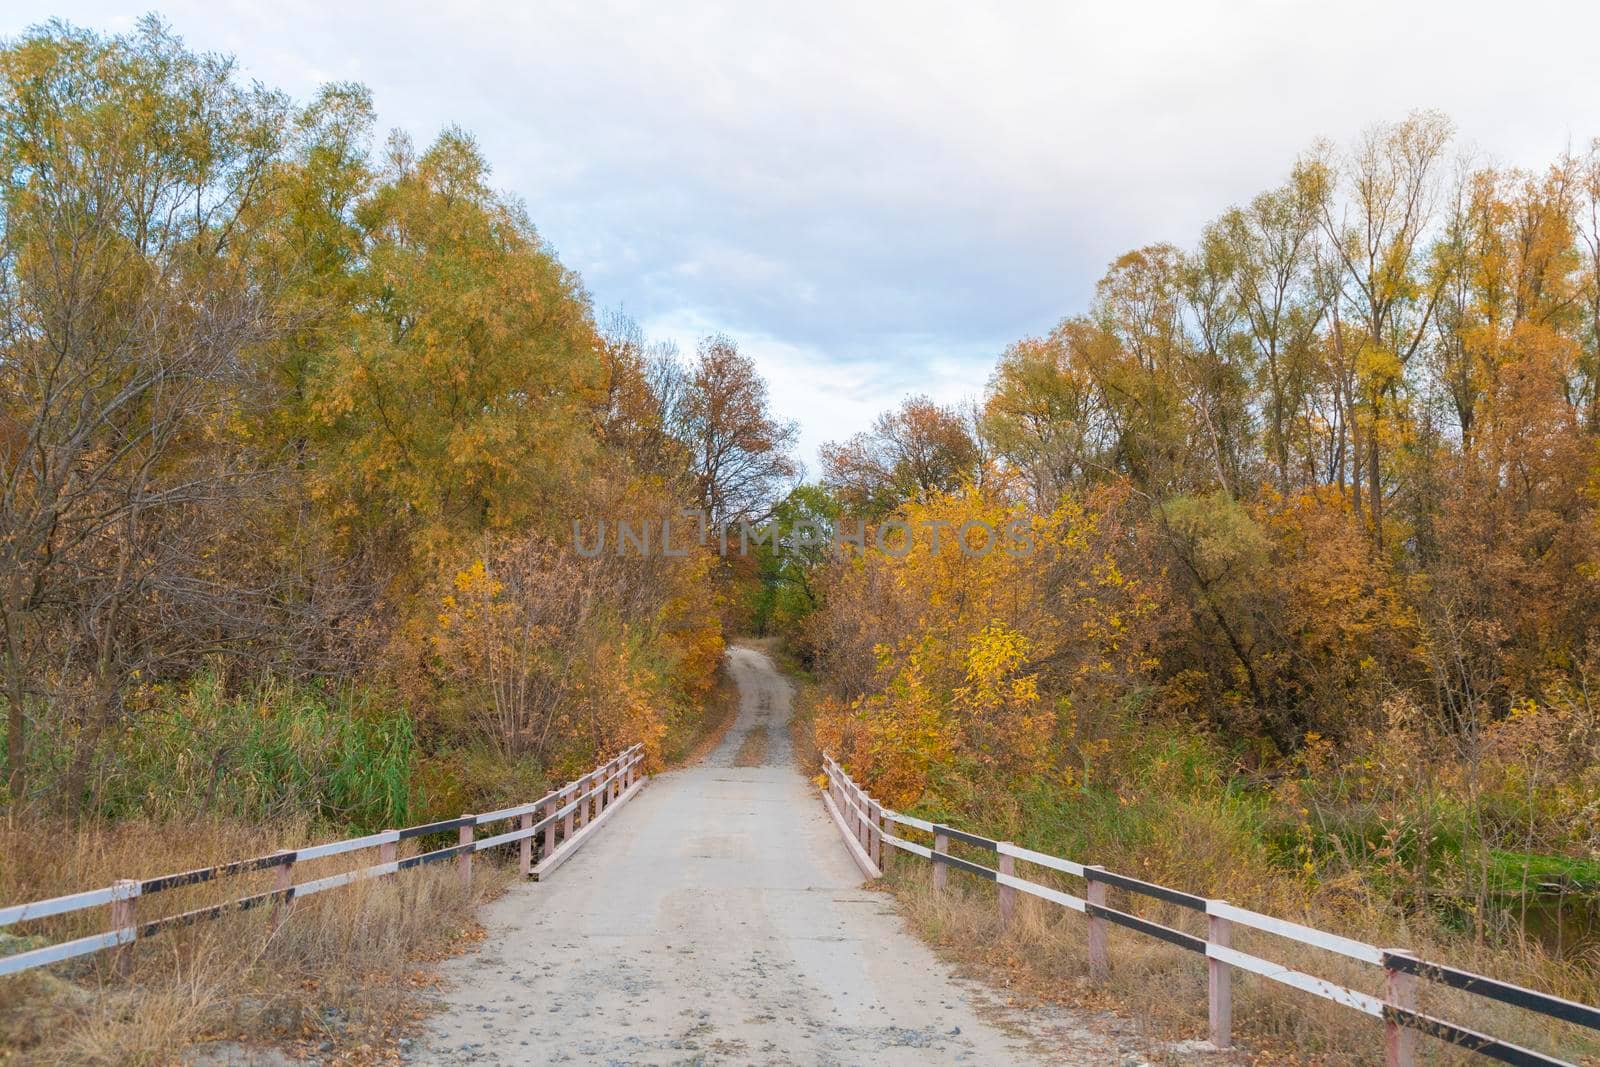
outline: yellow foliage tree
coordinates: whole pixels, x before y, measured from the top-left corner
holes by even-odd
[[[1083,500],[1064,497],[1050,515],[1031,515],[996,491],[972,488],[905,504],[893,518],[912,532],[903,550],[887,538],[888,552],[876,547],[837,562],[827,577],[829,610],[815,621],[822,631],[811,635],[827,664],[839,663],[836,682],[854,679],[859,695],[825,700],[816,721],[819,743],[842,756],[891,804],[955,802],[973,790],[1008,790],[1044,774],[1065,774],[1076,758],[1056,741],[1079,737],[1076,707],[1099,708],[1113,704],[1122,690],[1145,682],[1158,620],[1157,580],[1132,577],[1120,557],[1130,546],[1122,514],[1128,494],[1114,486]]]

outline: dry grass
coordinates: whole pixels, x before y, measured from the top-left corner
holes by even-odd
[[[779,662],[792,686],[791,716],[787,727],[796,764],[805,775],[814,776],[821,772],[821,756],[815,734],[815,707],[817,688],[811,677],[788,654],[780,654]]]
[[[425,1013],[424,995],[434,980],[426,964],[480,935],[472,914],[476,904],[504,889],[514,869],[476,857],[472,891],[461,888],[454,863],[404,872],[391,878],[361,882],[296,902],[276,932],[266,908],[159,933],[136,946],[130,977],[118,978],[106,953],[0,980],[0,1060],[29,1064],[160,1064],[174,1062],[185,1048],[202,1041],[285,1044],[316,1052],[326,1062],[381,1062],[394,1057],[394,1044]],[[69,831],[13,823],[0,827],[0,900],[10,903],[103,885],[119,877],[149,877],[307,843],[303,829],[214,822],[167,825],[131,823]],[[268,874],[232,878],[139,899],[140,921],[270,889]],[[55,940],[105,928],[105,908],[29,925],[27,932]],[[376,849],[301,865],[298,881],[377,862]]]
[[[1110,935],[1111,976],[1103,988],[1092,988],[1088,981],[1085,919],[1081,914],[1020,894],[1011,927],[1001,926],[993,887],[952,869],[945,892],[935,894],[925,861],[896,853],[886,881],[910,923],[944,955],[983,979],[1019,994],[1096,1009],[1111,1007],[1132,1020],[1151,1041],[1152,1055],[1159,1059],[1162,1042],[1206,1037],[1207,986],[1204,961],[1192,954],[1113,926]],[[1254,1063],[1368,1064],[1382,1059],[1382,1024],[1359,1013],[1253,975],[1234,974],[1234,1036]],[[1476,997],[1421,982],[1418,1006],[1424,1011],[1514,1042],[1588,1064],[1600,1064],[1600,1044],[1587,1032]],[[1235,926],[1233,944],[1237,949],[1372,995],[1382,996],[1383,974],[1377,968]],[[1204,919],[1184,910],[1113,891],[1109,904],[1202,936]],[[1476,1062],[1463,1052],[1418,1035],[1422,1062],[1445,1064]],[[1415,934],[1390,939],[1432,958],[1449,958],[1443,947]],[[1076,879],[1052,880],[1046,873],[1019,863],[1018,876],[1082,894]],[[1525,975],[1505,975],[1544,988],[1550,987]]]
[[[745,735],[734,758],[734,767],[759,767],[765,762],[769,744],[768,731],[766,725],[756,725]]]
[[[697,722],[694,735],[681,745],[676,754],[669,754],[667,761],[668,769],[693,765],[699,762],[716,749],[736,720],[738,715],[739,699],[737,688],[726,668],[725,664],[719,667],[714,686],[706,701],[703,715]]]

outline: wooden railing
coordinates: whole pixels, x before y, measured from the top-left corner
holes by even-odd
[[[456,858],[463,885],[471,885],[473,854],[519,842],[522,874],[537,879],[562,865],[607,818],[645,785],[642,746],[635,745],[587,774],[534,801],[484,814],[465,814],[452,819],[291,850],[153,878],[120,880],[103,888],[0,909],[0,928],[97,907],[109,909],[105,931],[0,958],[0,976],[110,949],[116,950],[118,970],[127,971],[135,942],[168,929],[195,924],[235,912],[270,906],[274,928],[286,918],[290,902],[368,878],[390,876],[414,867]],[[135,913],[140,900],[162,892],[232,876],[269,870],[276,871],[274,889],[211,906],[141,922]],[[378,864],[303,882],[294,881],[297,864],[371,848],[379,849]],[[452,831],[458,833],[456,845],[399,858],[399,842]],[[517,828],[479,839],[478,827],[514,821]]]
[[[932,862],[934,888],[943,891],[947,868],[955,868],[996,884],[1001,921],[1010,923],[1018,892],[1085,914],[1090,980],[1103,982],[1108,972],[1108,924],[1115,924],[1205,957],[1208,967],[1210,1040],[1221,1049],[1231,1046],[1232,974],[1236,968],[1380,1019],[1385,1023],[1385,1062],[1391,1067],[1411,1067],[1415,1060],[1414,1035],[1419,1032],[1498,1061],[1512,1064],[1572,1067],[1568,1062],[1417,1011],[1416,996],[1419,979],[1600,1032],[1600,1009],[1423,959],[1403,949],[1383,948],[1229,904],[973,834],[887,809],[858,786],[829,754],[821,756],[828,783],[823,792],[825,806],[843,834],[851,855],[867,878],[881,877],[885,845]],[[1382,999],[1234,949],[1230,941],[1233,926],[1256,930],[1385,969],[1387,994]],[[1207,936],[1203,938],[1106,905],[1108,886],[1155,899],[1206,916]],[[1082,897],[1015,876],[1018,860],[1084,880]],[[996,855],[994,868],[949,853],[952,840]],[[902,827],[931,836],[931,847],[889,831]]]

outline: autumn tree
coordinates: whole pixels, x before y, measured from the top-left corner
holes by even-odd
[[[1269,738],[1283,753],[1295,748],[1309,730],[1331,737],[1348,736],[1375,706],[1386,684],[1417,681],[1421,674],[1412,655],[1416,620],[1354,519],[1347,498],[1327,487],[1286,498],[1273,494],[1250,506],[1220,493],[1172,498],[1156,509],[1155,526],[1173,586],[1190,612],[1189,626],[1171,631],[1163,655],[1168,705],[1194,717],[1220,720],[1237,735]]]
[[[1114,343],[1094,370],[1101,403],[1114,438],[1111,458],[1115,470],[1125,473],[1147,491],[1161,496],[1185,483],[1193,423],[1186,415],[1184,392],[1176,374],[1186,349],[1180,279],[1182,252],[1172,245],[1157,245],[1127,253],[1115,260],[1097,286],[1092,318],[1098,327]]]
[[[1219,222],[1220,236],[1234,247],[1237,265],[1233,280],[1248,328],[1242,332],[1255,351],[1264,409],[1264,449],[1271,459],[1279,489],[1317,481],[1312,406],[1316,380],[1316,337],[1327,313],[1326,271],[1319,271],[1315,206],[1298,185],[1292,183],[1256,196],[1246,208],[1228,211]]]
[[[676,432],[689,449],[697,503],[713,527],[721,527],[740,519],[760,519],[769,514],[780,486],[800,472],[792,453],[797,435],[796,425],[779,419],[770,409],[767,387],[750,358],[740,353],[734,340],[721,334],[705,337],[699,344],[676,415]]]
[[[52,23],[0,53],[0,425],[0,635],[3,639],[8,775],[14,798],[27,793],[28,742],[67,721],[75,741],[65,796],[75,806],[90,757],[120,716],[125,685],[138,673],[221,644],[253,614],[246,589],[208,561],[209,539],[237,516],[230,498],[243,489],[254,459],[242,453],[228,420],[239,396],[251,393],[248,353],[279,333],[269,291],[251,273],[251,253],[291,115],[281,96],[234,85],[231,61],[187,52],[160,22],[146,18],[130,36],[107,38]]]
[[[649,342],[640,326],[619,309],[608,312],[601,319],[599,352],[602,365],[602,389],[596,414],[602,439],[615,451],[628,457],[639,474],[676,486],[688,480],[690,457],[687,443],[674,435],[684,402],[688,379],[672,342]]]
[[[1585,412],[1585,428],[1591,432],[1600,432],[1600,137],[1591,142],[1587,155],[1576,162],[1578,188],[1575,230],[1578,236],[1579,272],[1579,290],[1582,306],[1582,318],[1580,332],[1583,354],[1580,398]]]
[[[579,281],[546,248],[519,205],[501,199],[487,186],[488,168],[472,139],[461,130],[449,130],[419,156],[402,136],[391,139],[384,178],[355,212],[365,235],[365,261],[357,284],[365,311],[331,353],[314,387],[314,409],[322,421],[324,494],[338,501],[337,513],[351,531],[384,535],[403,562],[432,567],[451,557],[453,547],[483,531],[510,529],[540,519],[540,506],[569,493],[593,441],[585,413],[596,405],[601,387],[595,328]],[[559,516],[542,515],[552,529],[563,525]]]
[[[505,734],[500,759],[584,758],[624,737],[655,744],[664,722],[690,719],[720,655],[719,600],[704,559],[663,571],[587,575],[581,593],[605,609],[562,615],[571,605],[549,591],[573,575],[549,551],[574,516],[644,506],[655,520],[693,504],[697,490],[686,426],[702,415],[713,439],[765,458],[769,477],[787,473],[788,428],[738,421],[750,397],[765,416],[764,384],[736,361],[708,359],[693,381],[670,352],[625,329],[598,329],[580,282],[544,244],[519,203],[490,189],[488,165],[468,133],[451,128],[419,154],[402,133],[372,158],[373,100],[361,85],[326,85],[304,105],[240,80],[231,59],[191,52],[157,19],[108,38],[53,22],[0,47],[0,697],[8,724],[4,769],[12,799],[86,811],[142,715],[203,673],[209,685],[397,684],[414,701],[430,744],[472,746]],[[496,641],[433,643],[442,590],[480,561],[499,567],[496,596],[578,627],[568,648],[604,656],[616,673],[583,680],[594,691],[627,689],[650,714],[608,716],[569,687],[524,700],[555,643],[501,629]],[[733,495],[741,460],[722,450],[716,482]],[[535,719],[556,704],[554,737],[530,744]],[[504,683],[484,689],[461,684],[469,665]],[[432,709],[468,709],[454,721]]]
[[[1241,328],[1246,314],[1238,289],[1238,279],[1244,268],[1240,253],[1223,227],[1214,224],[1205,230],[1198,248],[1183,258],[1178,282],[1191,330],[1178,371],[1194,427],[1190,437],[1208,474],[1223,491],[1235,494],[1254,460],[1256,450],[1249,390],[1253,349]]]
[[[1063,321],[1044,338],[1030,338],[1014,343],[1003,353],[989,382],[980,425],[981,433],[1005,463],[1024,474],[1036,508],[1050,510],[1063,493],[1099,478],[1106,470],[1107,420],[1098,399],[1092,366],[1109,339],[1090,323],[1075,319]]]
[[[723,646],[713,599],[703,594],[712,561],[709,551],[697,547],[681,558],[653,555],[581,557],[554,540],[534,534],[484,539],[479,554],[443,584],[429,641],[446,703],[459,709],[476,733],[508,758],[534,757],[545,763],[576,751],[580,760],[639,741],[655,759],[672,717],[684,713],[683,701],[701,699]]]
[[[1075,738],[1099,738],[1105,714],[1124,693],[1147,682],[1153,643],[1164,624],[1160,576],[1137,574],[1142,539],[1133,525],[1133,496],[1124,484],[1098,487],[1081,498],[1065,498],[1048,514],[1030,515],[1025,507],[983,487],[906,502],[895,516],[919,534],[894,553],[870,545],[863,554],[837,557],[824,575],[828,608],[809,620],[809,639],[828,687],[818,718],[818,736],[829,749],[848,759],[891,804],[952,804],[976,791],[1016,791],[1042,776],[1073,773]],[[925,533],[932,524],[951,532],[937,542]],[[1026,535],[1000,540],[1015,520]],[[961,551],[954,539],[965,529],[969,551]],[[997,532],[992,544],[977,523]]]
[[[926,500],[931,494],[953,490],[977,473],[980,450],[961,414],[953,408],[937,404],[925,396],[913,396],[903,401],[899,408],[879,414],[870,432],[858,434],[843,443],[830,443],[822,447],[823,480],[845,506],[858,515],[874,517],[884,514],[906,499]]]
[[[1466,739],[1524,702],[1571,691],[1595,631],[1595,370],[1600,343],[1596,156],[1562,157],[1539,172],[1492,167],[1450,155],[1451,125],[1441,115],[1422,113],[1366,131],[1347,152],[1320,144],[1295,164],[1287,180],[1203,228],[1195,245],[1150,244],[1113,260],[1086,311],[1003,352],[988,385],[977,430],[996,467],[979,482],[1037,519],[1116,488],[1145,509],[1125,527],[1140,547],[1122,560],[1128,574],[1165,583],[1182,622],[1162,631],[1148,680],[1160,689],[1159,706],[1287,754],[1312,735],[1351,742],[1395,707],[1425,708],[1439,729]],[[921,708],[905,725],[943,723],[962,681],[935,672],[931,652],[895,659],[906,671],[887,680],[872,632],[911,633],[928,623],[896,590],[933,579],[873,563],[829,570],[811,639],[862,709]],[[927,496],[910,477],[897,485],[882,423],[828,452],[828,484],[868,515],[902,520]],[[1050,625],[1041,615],[1006,618],[1020,641],[1036,645]],[[960,731],[938,734],[945,769],[961,761]],[[1041,692],[1059,692],[1057,679],[1040,678]]]
[[[1444,275],[1426,272],[1427,241],[1438,204],[1444,153],[1454,131],[1448,119],[1438,113],[1420,112],[1397,124],[1377,126],[1366,131],[1344,161],[1314,160],[1301,170],[1302,194],[1316,202],[1321,226],[1342,270],[1332,312],[1331,341],[1338,360],[1338,376],[1352,434],[1352,499],[1358,515],[1362,510],[1364,481],[1366,506],[1375,538],[1382,544],[1385,488],[1382,457],[1387,449],[1400,447],[1404,439],[1405,372],[1426,338],[1445,283]]]

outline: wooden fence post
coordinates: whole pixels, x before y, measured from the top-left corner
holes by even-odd
[[[871,800],[868,807],[870,828],[869,832],[870,844],[869,854],[873,864],[882,870],[882,806],[875,800]]]
[[[532,811],[521,815],[519,823],[520,829],[528,834],[520,840],[520,850],[521,872],[524,877],[529,877],[532,871],[535,815]]]
[[[274,891],[283,895],[273,902],[269,927],[274,934],[280,929],[287,916],[289,903],[289,892],[294,884],[295,853],[291,850],[285,850],[286,859],[275,868]]]
[[[396,862],[398,855],[398,841],[390,841],[381,844],[379,856],[380,863],[387,863]],[[392,829],[384,832],[394,832]]]
[[[1219,960],[1207,957],[1209,995],[1208,1012],[1211,1044],[1220,1049],[1231,1048],[1232,988],[1232,966]],[[1225,948],[1231,947],[1231,921],[1216,915],[1208,914],[1208,942]]]
[[[541,859],[550,856],[555,850],[555,842],[558,820],[552,818],[561,806],[561,799],[558,793],[540,809],[540,820],[550,820],[545,824]]]
[[[1002,927],[1009,928],[1013,919],[1016,895],[1016,889],[997,883],[998,908]],[[998,873],[1005,876],[1014,876],[1014,857],[1001,851],[998,855],[997,867]]]
[[[942,892],[945,887],[947,866],[935,857],[933,861],[933,884],[935,891]],[[947,834],[935,831],[933,850],[936,853],[947,853],[949,841]]]
[[[470,889],[472,878],[472,866],[473,852],[469,850],[461,853],[458,857],[458,868],[461,884],[464,889]],[[459,828],[458,839],[458,845],[462,846],[471,845],[475,837],[475,825],[470,822]],[[473,815],[463,815],[462,818],[473,819]]]
[[[870,838],[869,821],[866,814],[868,810],[866,796],[864,792],[858,785],[855,789],[855,803],[853,815],[857,838],[864,852],[870,850]]]
[[[1109,972],[1108,949],[1108,924],[1105,919],[1086,912],[1089,962],[1091,983],[1105,982]],[[1104,871],[1103,867],[1096,865],[1085,867],[1086,888],[1085,897],[1088,904],[1102,907],[1106,906],[1106,883],[1096,879],[1092,872]]]
[[[131,972],[134,948],[137,939],[136,916],[136,902],[140,883],[136,880],[119,879],[114,884],[115,895],[110,903],[110,924],[113,931],[135,927],[131,939],[118,945],[114,953],[114,970],[120,976],[126,978]]]
[[[1391,1019],[1385,1019],[1385,1067],[1413,1067],[1415,1060],[1415,1031]],[[1386,967],[1386,1005],[1409,1011],[1416,1008],[1416,978],[1411,973]],[[1386,954],[1411,957],[1411,953],[1402,949],[1387,949]]]
[[[575,808],[574,810],[568,811],[563,821],[563,843],[570,839],[575,831],[577,812]],[[575,788],[561,795],[561,806],[565,807],[575,804],[579,791]]]

